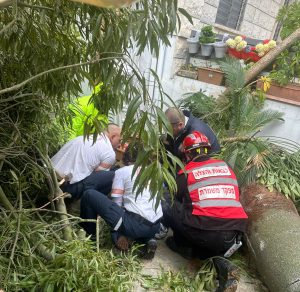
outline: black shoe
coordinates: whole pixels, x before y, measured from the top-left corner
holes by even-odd
[[[139,257],[143,259],[150,260],[154,258],[157,247],[157,241],[154,239],[150,239],[145,246],[142,246],[139,253]]]
[[[225,287],[221,287],[219,286],[215,292],[235,292],[237,290],[238,286],[238,281],[234,279],[228,279],[224,286]]]
[[[233,263],[226,259],[221,257],[215,257],[217,258],[213,258],[213,262],[216,268],[218,276],[219,284],[219,286],[216,292],[232,292],[236,291],[238,285],[239,275],[239,268],[233,264]]]
[[[168,237],[165,242],[166,242],[166,245],[173,251],[180,254],[183,257],[189,260],[193,259],[194,255],[193,249],[192,247],[182,246],[177,245],[173,236],[169,237]]]
[[[167,226],[166,228],[161,222],[160,224],[160,228],[158,232],[158,233],[155,234],[155,239],[159,240],[163,239],[167,236],[168,230]]]

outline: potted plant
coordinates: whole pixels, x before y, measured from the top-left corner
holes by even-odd
[[[227,48],[226,43],[225,43],[222,41],[218,42],[216,42],[214,43],[215,55],[216,58],[224,58],[226,53]]]
[[[207,83],[217,85],[222,85],[224,76],[224,73],[220,70],[212,68],[204,67],[199,67],[198,70],[198,80]]]
[[[181,66],[177,73],[177,75],[182,76],[187,78],[196,79],[197,79],[198,75],[197,67],[196,67],[191,64],[186,64]]]
[[[271,50],[276,47],[276,42],[273,40],[264,40],[263,43],[260,43],[255,46],[249,46],[245,40],[245,36],[236,36],[234,39],[230,38],[226,41],[226,45],[228,46],[228,54],[234,57],[239,59],[243,59],[247,61],[256,62],[261,59],[261,58]]]
[[[287,103],[300,105],[300,53],[299,55],[300,47],[300,42],[298,41],[293,44],[290,48],[281,53],[279,57],[277,57],[273,65],[273,69],[269,75],[272,81],[270,87],[266,92],[269,97],[274,99],[281,100]],[[278,15],[277,20],[282,23],[282,29],[280,35],[282,39],[287,38],[296,28],[300,26],[300,21],[299,17],[300,9],[300,2],[298,1],[290,5],[286,8],[280,10]],[[258,82],[258,87],[262,88],[261,82]]]
[[[199,39],[200,33],[198,30],[193,37],[187,39],[188,49],[189,47],[189,53],[192,54],[196,54],[198,52],[200,44],[199,43]]]
[[[215,41],[215,34],[211,25],[207,26],[204,26],[201,30],[201,34],[199,38],[199,41],[201,45],[201,52],[202,56],[204,56],[209,57],[211,54],[213,49],[213,45]]]

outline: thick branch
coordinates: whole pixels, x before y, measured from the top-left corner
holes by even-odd
[[[50,261],[54,259],[56,257],[50,252],[52,251],[49,251],[45,245],[41,244],[40,243],[37,247],[37,250],[39,254],[47,260]]]
[[[54,196],[56,199],[56,208],[61,214],[60,216],[61,220],[64,220],[65,224],[63,231],[65,240],[72,240],[73,236],[72,237],[73,232],[67,215],[63,215],[67,213],[67,211],[63,197],[64,195],[58,184],[56,175],[51,163],[49,157],[45,157],[42,153],[37,146],[37,150],[39,151],[39,154],[43,160],[46,165],[48,170],[51,177],[54,188]]]
[[[281,53],[288,48],[296,41],[300,40],[300,28],[298,28],[298,29],[280,43],[272,50],[262,58],[256,63],[246,72],[245,77],[245,85],[247,84],[257,76],[263,70],[273,62],[279,55]]]

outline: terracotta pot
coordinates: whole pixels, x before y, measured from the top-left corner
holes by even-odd
[[[182,76],[187,78],[196,79],[197,79],[198,75],[198,72],[197,71],[193,71],[181,69],[177,72],[177,75]]]
[[[201,67],[199,68],[198,69],[198,80],[203,82],[217,85],[221,85],[223,80],[224,74],[222,71],[210,68],[207,68]]]
[[[277,97],[297,102],[300,102],[300,84],[292,83],[290,83],[284,86],[279,86],[278,84],[272,83],[270,89],[265,93],[268,95]],[[259,80],[257,83],[257,88],[263,89],[263,82]]]

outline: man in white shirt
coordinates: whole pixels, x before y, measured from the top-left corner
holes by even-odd
[[[115,163],[116,155],[114,150],[120,145],[121,128],[115,124],[109,124],[106,131],[99,135],[94,143],[92,135],[85,140],[84,140],[83,136],[76,137],[64,145],[51,159],[52,164],[59,178],[64,178],[65,182],[61,187],[63,191],[71,194],[73,198],[77,199],[81,197],[84,191],[88,189],[95,189],[107,195],[111,190],[112,180],[114,175],[114,171],[109,171],[110,167]]]
[[[133,187],[137,173],[132,177],[134,162],[137,156],[138,148],[129,146],[124,153],[123,162],[125,166],[117,170],[114,177],[111,195],[112,200],[105,195],[94,190],[89,190],[84,193],[81,202],[81,217],[85,219],[95,219],[99,214],[113,230],[112,237],[117,248],[121,250],[127,250],[129,247],[129,241],[132,240],[146,244],[142,252],[141,257],[148,259],[153,259],[157,245],[154,238],[155,234],[159,232],[160,228],[160,220],[163,214],[162,213],[161,205],[159,204],[157,209],[155,209],[155,198],[151,199],[150,190],[147,188],[140,194],[136,198],[136,194],[133,190]],[[95,235],[95,223],[84,223],[82,225],[88,234]]]

